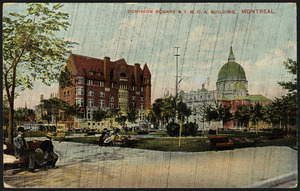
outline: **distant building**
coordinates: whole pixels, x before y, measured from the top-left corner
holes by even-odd
[[[249,105],[258,102],[263,105],[267,104],[271,102],[271,100],[259,94],[257,95],[249,95],[248,90],[248,83],[244,69],[241,65],[236,62],[235,63],[235,59],[232,48],[231,46],[229,55],[228,62],[223,65],[219,71],[217,80],[216,85],[217,90],[208,91],[205,88],[203,83],[202,88],[195,91],[185,92],[183,95],[183,100],[192,110],[194,115],[193,115],[188,119],[192,122],[196,122],[201,130],[204,128],[206,130],[211,129],[213,125],[207,122],[203,122],[202,118],[201,107],[209,105],[213,105],[222,104],[223,106],[227,106],[231,105],[234,111],[239,105]],[[237,122],[234,120],[225,124],[225,128],[235,128],[238,126]],[[218,125],[220,127],[222,126],[220,121]]]
[[[141,70],[140,64],[136,63],[133,65],[128,65],[124,59],[122,59],[115,61],[111,61],[109,57],[105,57],[102,59],[93,58],[70,53],[66,67],[74,74],[73,82],[74,86],[63,88],[59,87],[59,98],[64,100],[71,104],[75,104],[80,107],[84,115],[83,115],[82,119],[70,118],[66,125],[69,128],[79,128],[81,122],[86,122],[82,125],[92,127],[99,126],[108,125],[92,122],[92,112],[100,108],[104,110],[118,108],[122,111],[125,111],[130,108],[136,108],[139,112],[140,118],[143,119],[146,111],[150,110],[151,94],[151,74],[146,63]],[[112,120],[109,126],[113,125]]]

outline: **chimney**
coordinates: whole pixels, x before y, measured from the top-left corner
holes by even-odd
[[[104,79],[106,80],[105,85],[106,87],[109,86],[110,76],[110,57],[104,57]]]
[[[140,76],[139,72],[140,64],[139,63],[135,63],[134,66],[134,75],[136,84],[139,85],[140,83]]]

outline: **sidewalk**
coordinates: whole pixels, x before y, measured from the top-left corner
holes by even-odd
[[[53,141],[54,147],[59,157],[58,165],[59,169],[52,169],[45,171],[38,169],[36,173],[32,173],[25,171],[12,175],[12,170],[7,170],[3,172],[3,179],[9,186],[20,188],[240,188],[246,185],[252,185],[261,181],[266,180],[274,179],[292,172],[297,168],[297,151],[287,147],[263,147],[239,149],[226,151],[192,152],[168,152],[116,147],[99,147],[98,145]],[[270,184],[269,188],[275,186],[291,186],[283,184],[293,179],[284,179],[287,181],[276,184]]]

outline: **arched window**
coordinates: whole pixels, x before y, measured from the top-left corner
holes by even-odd
[[[105,97],[105,93],[102,91],[99,92],[100,97]]]
[[[115,100],[114,96],[112,94],[110,97],[110,102],[114,102]]]
[[[94,94],[94,93],[93,89],[89,89],[88,92],[88,96],[93,96]]]

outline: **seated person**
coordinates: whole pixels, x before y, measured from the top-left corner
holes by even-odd
[[[18,159],[29,160],[29,167],[28,169],[29,171],[34,173],[35,171],[35,163],[36,163],[41,166],[42,166],[46,163],[41,163],[38,159],[38,157],[34,151],[30,151],[27,147],[27,146],[26,142],[23,136],[25,131],[23,127],[19,127],[17,131],[18,135],[13,140],[15,153],[15,157]]]
[[[55,165],[58,159],[58,155],[54,153],[54,147],[51,140],[52,139],[50,134],[48,134],[50,133],[46,134],[47,140],[43,141],[39,147],[43,152],[44,156],[44,160],[47,161],[47,164],[51,165],[51,168],[59,168],[56,166]],[[53,158],[52,159],[52,160],[49,159]]]

